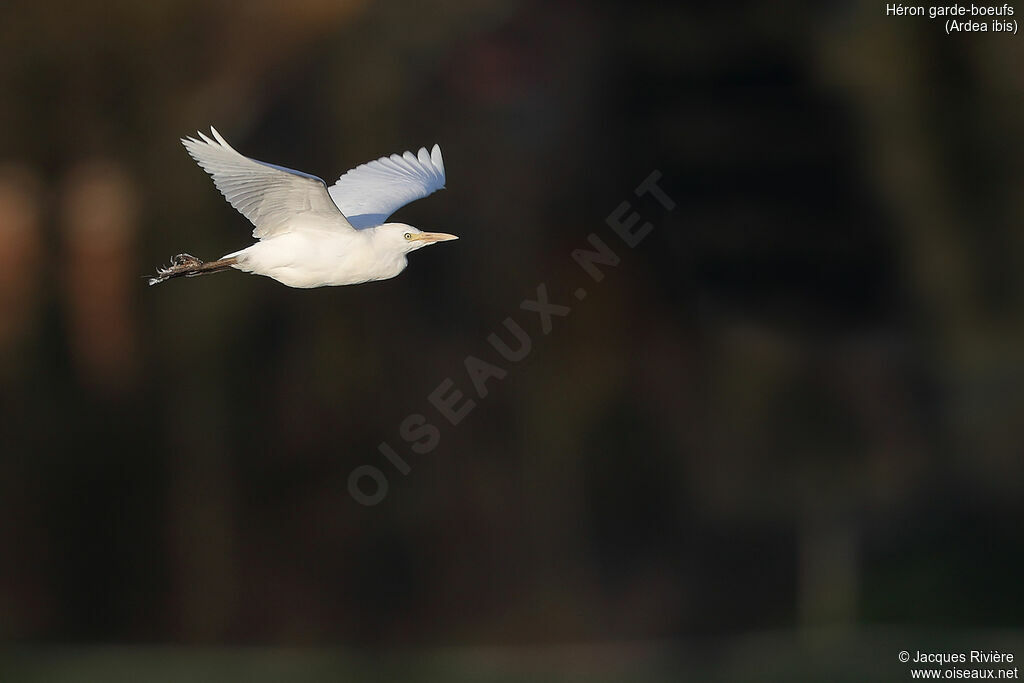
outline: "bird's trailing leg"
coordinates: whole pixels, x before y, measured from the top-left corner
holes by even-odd
[[[178,254],[171,259],[171,264],[166,268],[157,269],[157,276],[149,279],[150,286],[178,277],[193,277],[222,271],[230,269],[237,263],[237,259],[232,257],[210,262],[205,262],[190,254]]]

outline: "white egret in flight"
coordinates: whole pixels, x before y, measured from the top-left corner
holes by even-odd
[[[426,232],[402,223],[384,222],[399,208],[445,187],[445,173],[440,148],[436,144],[429,154],[426,149],[378,159],[349,170],[330,189],[320,177],[247,158],[234,149],[212,126],[213,139],[200,132],[198,140],[190,137],[181,140],[191,156],[212,178],[229,203],[253,223],[255,244],[208,263],[185,253],[174,257],[169,268],[159,269],[150,286],[175,277],[190,277],[232,269],[267,276],[290,287],[305,288],[354,284],[393,278],[407,267],[407,253],[438,242],[458,239],[453,234]]]

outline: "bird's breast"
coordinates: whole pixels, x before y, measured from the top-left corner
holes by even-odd
[[[282,234],[262,241],[239,253],[242,270],[270,277],[288,286],[302,288],[346,285],[393,278],[403,271],[407,264],[404,254],[392,255],[380,253],[367,236],[360,233],[296,232]]]

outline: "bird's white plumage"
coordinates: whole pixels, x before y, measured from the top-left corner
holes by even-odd
[[[430,153],[423,147],[415,155],[408,151],[401,155],[396,154],[363,164],[345,173],[329,190],[330,196],[355,228],[360,229],[382,224],[398,209],[411,202],[429,195],[445,187],[445,171],[440,148],[435,144]]]
[[[214,140],[200,132],[200,140],[185,137],[182,142],[190,154],[201,167],[212,176],[215,184],[230,204],[254,224],[253,238],[265,239],[290,230],[298,217],[318,219],[317,223],[332,224],[343,230],[352,228],[329,194],[326,183],[318,177],[245,157],[232,148],[215,128],[211,128]]]
[[[286,285],[299,288],[356,284],[395,277],[407,266],[407,253],[436,243],[458,239],[454,234],[425,232],[408,224],[383,222],[400,207],[445,187],[445,173],[440,147],[384,157],[348,171],[329,189],[321,178],[246,157],[234,150],[212,126],[212,139],[203,133],[181,140],[192,157],[211,177],[228,202],[253,223],[256,243],[208,264],[184,253],[175,258],[170,267],[159,271],[149,284],[156,284],[171,278],[215,272],[227,267],[272,278]]]

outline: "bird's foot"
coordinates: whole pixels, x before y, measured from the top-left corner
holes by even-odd
[[[202,265],[204,263],[201,259],[186,253],[182,253],[171,258],[171,268],[193,268]]]
[[[182,253],[172,257],[170,265],[165,268],[157,268],[157,277],[149,279],[149,284],[154,285],[176,276],[184,275],[188,276],[197,268],[205,264],[202,260],[189,254]]]

